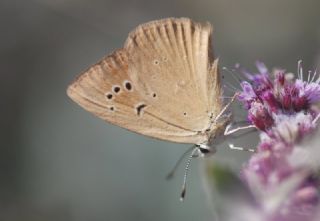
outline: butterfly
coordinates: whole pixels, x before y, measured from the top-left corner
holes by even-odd
[[[167,18],[150,22],[140,25],[131,32],[124,44],[123,48],[116,50],[88,69],[72,82],[67,90],[68,96],[85,109],[104,120],[110,123],[147,136],[173,142],[195,144],[188,165],[192,157],[198,154],[207,155],[214,152],[214,142],[223,135],[227,126],[231,120],[231,114],[223,114],[229,105],[223,106],[220,78],[218,67],[218,60],[214,58],[211,42],[212,34],[212,26],[208,23],[203,24],[195,22],[188,18]],[[185,179],[182,195],[182,198],[185,194]]]

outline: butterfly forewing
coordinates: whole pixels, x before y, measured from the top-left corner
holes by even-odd
[[[114,124],[145,135],[161,139],[184,143],[199,143],[207,140],[208,136],[204,132],[210,124],[210,116],[215,116],[221,110],[220,97],[220,86],[216,63],[213,64],[213,57],[210,53],[211,26],[207,24],[203,25],[193,22],[189,19],[167,19],[151,22],[137,27],[129,36],[123,49],[117,50],[92,67],[78,78],[74,83],[69,86],[68,93],[71,98],[87,110],[107,121]]]
[[[160,113],[165,120],[180,125],[189,130],[198,131],[202,131],[208,128],[209,118],[214,109],[211,101],[216,96],[213,92],[213,86],[218,83],[211,74],[217,75],[217,73],[209,72],[211,67],[212,56],[209,52],[209,45],[211,33],[211,27],[209,24],[201,25],[198,23],[194,23],[189,19],[167,19],[148,23],[140,26],[130,34],[125,46],[130,55],[129,66],[129,74],[139,87],[139,90],[143,91],[147,94],[157,94],[157,99],[150,99],[150,103],[155,107],[155,111]]]

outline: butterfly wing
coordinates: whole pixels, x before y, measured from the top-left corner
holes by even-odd
[[[155,21],[138,26],[129,36],[125,44],[125,48],[130,56],[129,63],[129,75],[138,87],[139,91],[149,96],[148,101],[154,109],[154,113],[161,115],[166,121],[182,126],[188,130],[202,132],[209,128],[210,122],[210,116],[215,116],[221,111],[220,82],[217,66],[217,62],[214,62],[210,45],[212,28],[210,24],[203,24],[192,22],[190,19],[184,18],[178,19],[167,19]],[[157,95],[153,99],[152,95]]]
[[[108,122],[128,129],[132,131],[153,137],[163,139],[170,140],[183,143],[185,137],[192,137],[197,136],[197,133],[182,128],[177,125],[167,122],[159,117],[148,111],[148,105],[147,107],[145,97],[140,95],[135,84],[133,83],[128,75],[128,58],[125,49],[120,49],[103,59],[98,63],[94,65],[76,79],[68,88],[67,93],[73,100],[85,109]],[[120,88],[119,92],[117,88]]]
[[[171,141],[185,143],[198,143],[208,140],[207,135],[203,131],[209,127],[210,115],[215,115],[221,108],[221,104],[212,99],[219,99],[220,88],[216,63],[211,64],[210,46],[211,26],[207,25],[203,26],[188,19],[166,19],[145,24],[140,26],[130,34],[123,49],[118,50],[108,56],[85,72],[68,87],[68,95],[84,108],[101,118],[111,123],[148,136]],[[212,106],[214,102],[218,106]]]

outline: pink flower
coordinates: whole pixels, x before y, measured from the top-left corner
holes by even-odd
[[[299,158],[296,149],[297,144],[301,143],[308,136],[312,135],[316,128],[316,123],[319,113],[312,105],[320,101],[320,77],[315,73],[309,72],[308,81],[303,80],[303,74],[300,70],[298,74],[299,79],[295,79],[283,70],[276,70],[271,74],[263,63],[257,61],[258,74],[244,73],[248,80],[241,83],[242,91],[240,94],[239,99],[248,111],[248,119],[260,132],[260,137],[261,141],[257,148],[257,153],[253,154],[251,158],[242,170],[242,177],[251,192],[256,196],[258,204],[261,205],[260,211],[254,215],[260,214],[263,221],[272,221],[313,220],[316,210],[319,206],[319,196],[318,192],[320,180],[315,172],[306,162],[298,164],[298,160],[291,160]],[[282,200],[271,212],[266,209],[266,200],[278,191],[279,188],[290,181],[294,177],[301,179]],[[257,195],[262,189],[267,196],[266,198]],[[320,162],[317,167],[320,169]],[[317,159],[320,161],[320,155]],[[270,75],[274,76],[273,80]]]
[[[264,64],[258,61],[257,66],[259,73],[255,75],[244,71],[244,75],[247,76],[250,82],[245,81],[241,83],[242,91],[239,96],[239,100],[243,103],[248,110],[248,118],[250,122],[256,125],[260,129],[264,130],[264,122],[257,120],[262,113],[261,105],[263,105],[263,116],[270,116],[273,114],[282,114],[289,115],[300,111],[304,111],[310,109],[311,105],[320,101],[320,78],[314,81],[316,74],[315,72],[312,76],[309,72],[309,81],[303,81],[302,78],[294,80],[285,77],[290,75],[281,70],[275,70],[273,74],[276,77],[272,80],[268,71]]]

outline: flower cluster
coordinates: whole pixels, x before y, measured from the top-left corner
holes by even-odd
[[[241,83],[242,91],[239,96],[239,99],[244,105],[248,111],[248,121],[261,131],[260,135],[261,141],[257,148],[257,153],[253,154],[249,161],[242,171],[242,176],[251,191],[257,193],[258,197],[264,196],[263,199],[277,192],[278,188],[284,185],[290,186],[291,180],[296,176],[301,178],[287,195],[286,200],[279,203],[272,210],[268,209],[270,204],[262,200],[258,200],[260,209],[263,214],[263,220],[270,221],[312,220],[314,216],[315,210],[320,200],[318,191],[320,182],[315,172],[309,168],[296,163],[291,159],[296,145],[302,142],[306,136],[314,133],[319,115],[319,111],[316,105],[320,100],[320,78],[316,72],[309,72],[304,80],[300,61],[298,67],[298,78],[294,78],[293,74],[284,72],[284,70],[276,69],[271,74],[263,63],[257,62],[257,68],[260,73],[253,74],[243,71],[248,80]]]
[[[316,80],[315,79],[318,74],[309,72],[306,82],[303,78],[302,68],[299,68],[299,79],[294,79],[293,74],[287,73],[283,70],[278,69],[274,71],[274,80],[271,79],[268,70],[264,64],[260,62],[257,62],[257,67],[260,72],[254,75],[244,71],[244,73],[251,83],[245,81],[240,84],[243,90],[240,94],[239,100],[243,102],[249,113],[248,117],[250,122],[256,125],[257,128],[263,131],[267,130],[274,125],[274,115],[292,115],[301,111],[310,111],[312,104],[320,101],[320,84],[319,86],[320,78]]]

